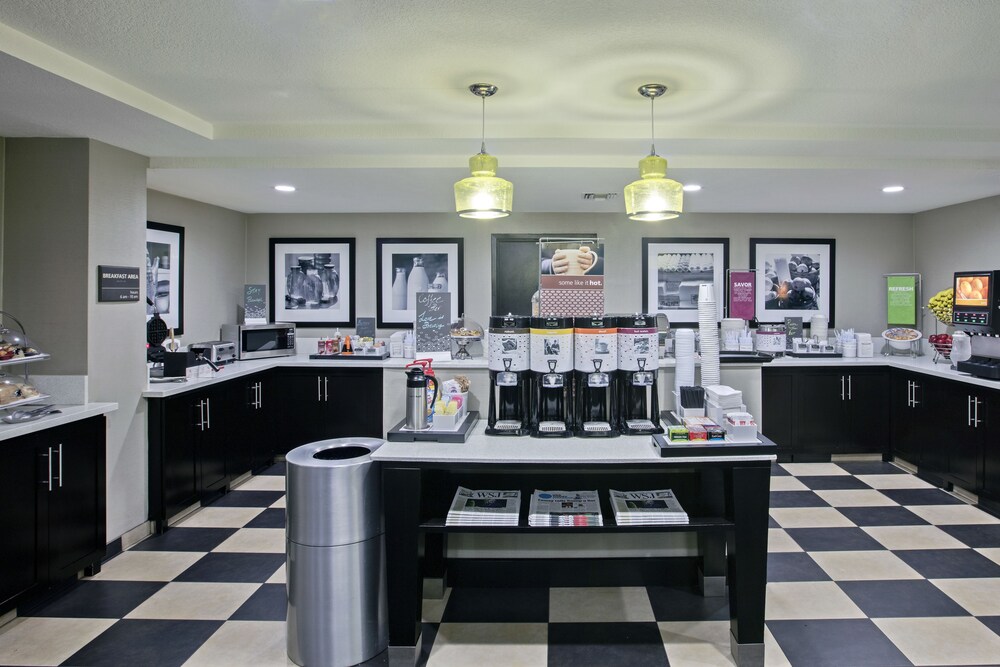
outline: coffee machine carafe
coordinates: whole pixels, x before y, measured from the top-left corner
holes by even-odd
[[[525,435],[529,432],[530,406],[529,397],[530,345],[529,316],[504,315],[490,317],[488,342],[489,354],[490,396],[486,433],[490,435]]]
[[[628,435],[640,435],[662,433],[664,429],[660,426],[658,396],[658,332],[655,315],[637,314],[619,317],[617,336],[618,352],[617,391],[619,395],[619,427],[622,433]]]
[[[530,356],[531,378],[531,435],[538,437],[567,437],[572,435],[573,412],[572,397],[573,353],[573,339],[572,318],[552,317],[532,317],[530,330],[531,352]]]
[[[574,433],[580,437],[612,437],[618,435],[618,405],[614,375],[618,367],[617,318],[597,316],[593,317],[578,317],[574,319],[575,415]]]

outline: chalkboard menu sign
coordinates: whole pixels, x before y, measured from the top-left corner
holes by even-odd
[[[257,324],[266,323],[267,319],[266,300],[266,286],[262,284],[245,284],[244,289],[244,298],[245,320],[245,324]]]
[[[415,336],[415,348],[418,353],[450,350],[450,342],[449,335],[450,329],[451,301],[450,294],[439,292],[417,292],[416,297]]]
[[[786,350],[791,351],[793,348],[793,338],[802,338],[803,334],[803,317],[786,317],[784,318],[786,330]]]
[[[375,338],[376,328],[376,322],[374,317],[357,317],[356,322],[356,332],[357,336],[365,338]]]

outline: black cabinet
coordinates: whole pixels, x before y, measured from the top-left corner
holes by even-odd
[[[985,392],[985,403],[980,406],[979,422],[977,427],[982,429],[983,451],[983,493],[994,501],[1000,501],[1000,391]]]
[[[893,371],[891,383],[891,395],[892,451],[894,456],[901,458],[912,465],[919,466],[923,464],[928,429],[935,413],[928,407],[928,394],[934,395],[933,388],[928,392],[928,377],[920,374],[900,371]],[[928,450],[927,455],[934,454]]]
[[[82,569],[97,570],[106,550],[105,418],[101,416],[55,427],[4,442],[0,452],[0,527],[3,537],[0,544],[0,614],[13,608],[24,595],[58,581],[73,577]]]
[[[887,369],[856,367],[762,368],[762,378],[764,434],[779,444],[779,454],[782,458],[806,461],[828,460],[834,454],[877,453],[887,455],[889,450],[890,427],[886,407],[886,398],[889,394],[889,375]]]
[[[951,482],[976,493],[983,487],[983,454],[986,413],[988,409],[983,390],[973,385],[961,384],[948,382],[951,390],[947,392],[944,413],[948,437],[937,439],[936,446],[945,448],[947,455],[947,473]]]
[[[282,416],[281,435],[277,442],[280,455],[302,444],[325,439],[353,436],[383,438],[382,415],[382,370],[378,368],[331,368],[318,371],[291,369],[279,373],[277,379],[280,412]]]
[[[231,382],[232,387],[226,391],[228,414],[233,419],[227,459],[227,470],[231,480],[247,472],[259,470],[272,462],[276,452],[275,433],[279,430],[273,427],[276,415],[276,395],[273,375],[265,372],[237,379]]]

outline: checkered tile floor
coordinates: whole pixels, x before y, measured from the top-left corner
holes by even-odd
[[[1000,664],[1000,521],[891,465],[878,461],[834,464],[785,464],[772,469],[766,618],[766,664],[800,666],[975,665]],[[97,577],[79,582],[64,595],[32,614],[0,627],[0,665],[290,665],[285,653],[283,466],[275,466],[158,537],[151,538],[109,561]],[[655,587],[639,588],[451,589],[443,600],[424,603],[424,662],[432,667],[451,665],[730,665],[727,598],[703,598],[692,591]]]

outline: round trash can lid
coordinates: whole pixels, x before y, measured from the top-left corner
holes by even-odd
[[[345,465],[354,465],[370,461],[370,455],[384,443],[382,439],[370,438],[340,438],[314,442],[303,445],[292,450],[286,455],[286,463],[293,466],[316,467],[333,467]]]

